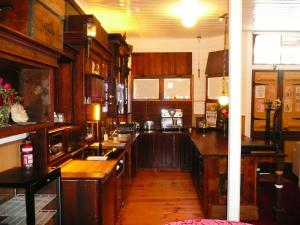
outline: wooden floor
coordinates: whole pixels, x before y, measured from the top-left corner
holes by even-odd
[[[162,225],[166,223],[178,220],[186,219],[203,218],[203,215],[199,200],[191,178],[190,173],[186,172],[155,171],[146,171],[140,170],[134,180],[132,185],[131,185],[125,206],[121,210],[117,225]]]

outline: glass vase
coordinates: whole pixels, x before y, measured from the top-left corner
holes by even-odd
[[[10,125],[8,123],[9,121],[10,107],[8,106],[0,106],[0,127],[6,127]]]

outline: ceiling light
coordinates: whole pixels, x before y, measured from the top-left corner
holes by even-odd
[[[122,7],[124,7],[126,5],[123,3],[118,4]]]
[[[181,17],[183,25],[186,27],[191,27],[195,25],[199,17],[205,13],[207,11],[208,7],[202,4],[201,4],[196,0],[182,0],[180,4],[176,5],[171,8],[170,9],[171,14],[178,17],[178,16]]]
[[[196,17],[192,15],[186,15],[182,17],[182,23],[185,27],[189,28],[193,27],[196,23],[197,21],[197,17]]]

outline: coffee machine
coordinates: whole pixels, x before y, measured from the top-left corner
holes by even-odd
[[[161,127],[165,129],[182,128],[183,126],[183,113],[181,109],[161,109]]]

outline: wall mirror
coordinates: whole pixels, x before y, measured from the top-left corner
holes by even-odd
[[[221,91],[223,88],[223,77],[208,77],[207,80],[207,99],[213,100],[217,100],[221,93]],[[225,93],[228,93],[229,81],[228,77],[225,77]]]

